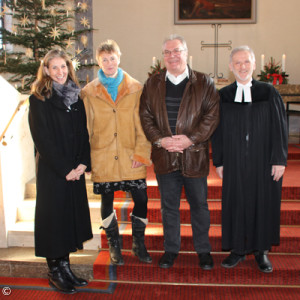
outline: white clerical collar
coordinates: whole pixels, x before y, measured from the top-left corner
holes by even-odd
[[[183,81],[186,77],[189,78],[189,71],[187,65],[186,68],[184,72],[176,77],[177,76],[172,75],[169,71],[166,72],[166,76],[165,78],[167,81],[167,77],[174,85],[177,85]]]
[[[252,80],[245,84],[245,85],[238,82],[236,82],[237,84],[237,88],[234,102],[242,102],[242,95],[244,92],[244,102],[252,102],[251,91],[250,87],[252,86]]]

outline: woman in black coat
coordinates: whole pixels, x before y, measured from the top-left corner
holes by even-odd
[[[90,152],[89,139],[86,124],[86,117],[83,102],[79,97],[80,90],[71,61],[63,51],[57,50],[51,50],[45,57],[38,71],[37,78],[32,87],[32,94],[29,99],[30,103],[29,118],[30,129],[36,149],[37,166],[36,185],[37,190],[35,220],[35,250],[36,256],[46,257],[49,269],[49,284],[64,293],[76,293],[75,287],[87,285],[87,281],[76,277],[70,269],[69,254],[83,248],[83,242],[92,238],[92,234],[89,209],[87,197],[84,172],[90,171]]]

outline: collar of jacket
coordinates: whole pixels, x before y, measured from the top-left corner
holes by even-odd
[[[98,78],[95,78],[93,81],[86,85],[82,91],[82,96],[83,98],[85,94],[90,95],[103,99],[108,102],[114,105],[118,103],[121,100],[127,95],[130,94],[135,93],[142,89],[142,85],[135,79],[133,78],[127,73],[123,70],[124,76],[123,80],[119,87],[118,92],[118,94],[115,103],[111,98],[111,97],[104,86],[101,84]]]
[[[63,97],[59,96],[55,90],[53,88],[52,93],[52,94],[50,98],[46,99],[46,101],[48,101],[57,108],[63,110],[69,110],[69,109],[63,102]],[[71,105],[71,107],[76,106],[78,101]]]

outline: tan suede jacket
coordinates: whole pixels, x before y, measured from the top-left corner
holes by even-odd
[[[98,77],[84,87],[82,91],[82,96],[86,109],[88,129],[90,138],[91,152],[92,182],[108,182],[126,180],[132,180],[146,178],[146,167],[131,168],[133,159],[148,166],[151,165],[150,155],[151,153],[151,145],[147,140],[142,129],[139,116],[139,107],[142,85],[123,70],[124,74],[124,78],[118,89],[118,93],[116,101],[114,102],[104,86],[99,82]]]
[[[194,145],[185,150],[183,154],[179,153],[171,153],[162,148],[153,145],[152,150],[152,160],[154,164],[154,169],[157,174],[166,174],[180,169],[185,177],[204,177],[208,175],[209,171],[209,147],[208,143],[211,136],[218,124],[219,120],[219,96],[212,79],[208,75],[193,71],[189,69],[189,81],[187,82],[179,110],[176,127],[176,134],[184,134],[192,140]],[[140,117],[144,131],[148,139],[152,144],[161,138],[171,136],[172,134],[169,125],[165,101],[166,87],[166,82],[165,80],[166,72],[151,76],[146,82],[143,89],[140,106]]]

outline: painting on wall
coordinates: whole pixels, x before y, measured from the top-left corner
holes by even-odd
[[[230,24],[234,23],[238,24],[249,23],[256,23],[256,0],[175,0],[175,24]]]

